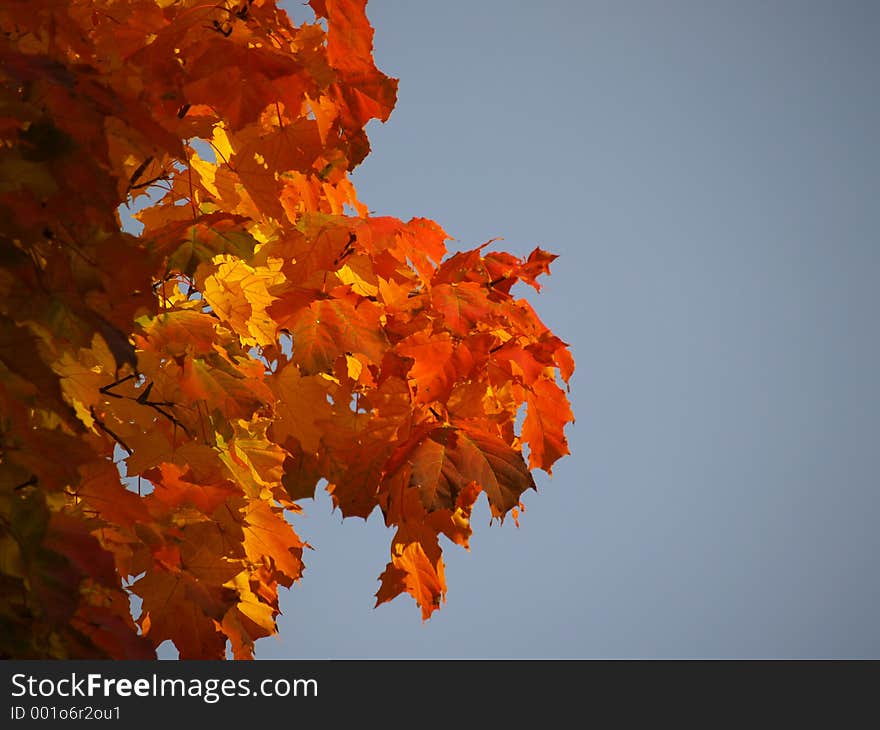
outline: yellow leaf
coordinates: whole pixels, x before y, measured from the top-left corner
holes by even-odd
[[[275,610],[270,606],[255,599],[256,600],[243,600],[237,606],[238,610],[248,618],[266,631],[267,635],[275,632]]]
[[[363,371],[363,363],[355,357],[347,354],[346,359],[347,371],[350,378],[355,381],[359,380],[360,376]]]
[[[336,274],[343,283],[351,286],[354,293],[367,297],[374,297],[378,295],[379,289],[376,278],[371,269],[369,259],[365,256],[355,256],[337,270]]]
[[[216,272],[205,280],[203,297],[218,317],[229,324],[239,336],[243,344],[253,346],[264,346],[274,344],[277,336],[277,323],[267,315],[266,309],[275,299],[268,291],[268,287],[284,282],[284,275],[280,272],[281,260],[271,258],[268,266],[255,268],[235,257],[228,255],[219,255],[214,258],[214,264],[219,264]]]

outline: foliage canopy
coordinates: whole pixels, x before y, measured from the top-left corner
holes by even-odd
[[[9,657],[154,657],[157,645],[169,639],[189,658],[251,657],[256,639],[275,633],[279,589],[301,578],[305,546],[290,524],[323,479],[341,514],[366,518],[377,507],[394,533],[376,604],[408,592],[428,618],[446,596],[440,536],[467,547],[472,506],[482,492],[496,518],[515,512],[536,468],[547,470],[568,451],[563,429],[572,417],[564,388],[575,366],[567,348],[510,289],[519,281],[535,287],[555,257],[539,249],[524,259],[481,247],[447,256],[447,234],[432,220],[373,217],[358,199],[348,174],[370,151],[364,128],[370,119],[386,120],[395,103],[397,82],[375,68],[364,0],[310,0],[316,21],[295,27],[271,0],[10,0],[0,5],[0,654]],[[156,197],[137,217],[144,228],[138,236],[122,231],[118,207]],[[129,613],[129,591],[142,599],[137,621]]]

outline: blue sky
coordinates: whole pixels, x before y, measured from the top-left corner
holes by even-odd
[[[571,393],[577,423],[568,431],[572,453],[529,495],[519,530],[510,522],[490,527],[485,505],[476,511],[472,552],[447,548],[447,604],[426,624],[408,596],[373,610],[373,600],[391,536],[379,519],[342,521],[325,496],[307,505],[296,529],[317,549],[308,553],[305,579],[282,597],[281,637],[257,643],[260,658],[863,657],[880,655],[878,552],[880,395],[878,383],[878,225],[880,6],[867,2],[571,1],[412,2],[373,0],[369,4],[379,68],[401,80],[398,106],[387,124],[370,126],[373,151],[354,176],[361,198],[376,214],[436,219],[465,248],[501,235],[500,247],[523,255],[537,244],[560,255],[541,295],[530,297],[544,321],[571,345],[578,365]],[[298,3],[284,3],[298,20],[310,16]]]

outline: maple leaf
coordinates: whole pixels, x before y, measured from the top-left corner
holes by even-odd
[[[216,614],[221,605],[199,583],[183,574],[157,570],[152,570],[133,584],[132,590],[142,597],[142,609],[138,620],[144,636],[156,646],[166,640],[174,641],[182,659],[201,658],[222,658],[225,651],[225,639],[210,614]],[[211,606],[209,615],[203,610],[205,606]]]
[[[523,438],[530,446],[530,466],[542,468],[550,474],[553,463],[569,452],[564,430],[566,423],[573,421],[574,417],[564,394],[556,384],[546,379],[537,381],[527,394],[528,409],[523,424]]]
[[[477,484],[487,495],[493,515],[500,518],[518,504],[522,493],[529,488],[536,489],[535,483],[520,453],[512,448],[499,437],[473,427],[463,428],[439,427],[419,435],[399,448],[391,458],[388,465],[388,473],[393,474],[405,464],[408,470],[408,483],[418,490],[426,509],[453,508],[460,491],[471,483]]]
[[[292,57],[267,47],[235,42],[236,39],[214,37],[201,45],[187,69],[188,78],[182,89],[183,97],[189,104],[204,104],[214,109],[228,123],[233,130],[241,128],[257,119],[265,106],[282,95],[282,85],[295,84],[300,69]]]
[[[332,428],[328,428],[322,441],[326,448],[320,459],[322,472],[329,481],[328,490],[331,494],[334,505],[339,508],[344,516],[368,517],[377,504],[376,497],[380,487],[384,467],[393,450],[393,435],[398,431],[399,423],[392,419],[374,418],[362,413],[343,413],[336,414],[332,422]]]
[[[372,303],[357,297],[351,297],[341,294],[341,298],[317,300],[290,318],[288,325],[293,338],[293,360],[308,374],[331,371],[335,360],[345,353],[361,353],[374,363],[380,362],[388,345],[386,336],[380,325],[381,311]]]
[[[420,542],[411,542],[405,543],[395,540],[392,560],[380,577],[382,585],[376,595],[378,605],[388,601],[405,591],[411,594],[421,608],[423,620],[429,618],[432,612],[438,608],[445,596],[446,586],[442,561],[432,563]]]
[[[479,283],[466,281],[461,283],[455,282],[441,284],[433,288],[431,292],[432,304],[443,316],[445,326],[455,334],[463,336],[467,335],[473,331],[476,324],[485,318],[487,307],[487,293],[484,287]]]
[[[408,374],[415,387],[415,402],[426,403],[436,400],[442,401],[447,398],[458,375],[453,358],[454,346],[452,338],[446,333],[432,334],[425,332],[418,332],[401,340],[396,346],[396,351],[402,355],[413,360],[413,364]]]
[[[245,138],[243,144],[230,159],[229,166],[237,175],[253,200],[261,209],[280,217],[282,212],[279,198],[285,184],[284,176],[292,171],[308,173],[324,151],[316,121],[307,119],[301,119],[281,127],[255,130],[253,137]]]
[[[297,365],[289,362],[277,375],[271,383],[278,397],[278,415],[273,424],[273,437],[277,443],[284,445],[288,438],[292,437],[307,452],[314,453],[318,451],[323,430],[318,424],[331,416],[331,409],[327,399],[329,381],[319,376],[302,376]]]
[[[168,221],[171,215],[167,210],[157,222],[161,225],[152,224],[150,212],[156,209],[148,208],[135,216],[147,226],[151,245],[157,255],[165,257],[169,268],[191,277],[201,263],[211,263],[215,255],[227,253],[239,259],[246,258],[252,254],[257,242],[250,233],[240,227],[247,218],[223,212],[200,214],[194,220],[191,214],[183,216],[181,220]]]

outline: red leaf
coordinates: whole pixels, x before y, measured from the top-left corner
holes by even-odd
[[[409,377],[414,383],[416,392],[413,400],[418,403],[429,403],[433,401],[445,401],[456,379],[457,374],[453,357],[453,340],[447,333],[431,334],[424,332],[418,332],[398,342],[396,349],[398,353],[413,360],[413,364],[409,371]]]
[[[363,354],[372,362],[379,363],[389,343],[379,323],[380,311],[368,301],[359,301],[355,298],[318,300],[291,317],[289,324],[293,338],[293,359],[306,374],[332,371],[333,362],[346,352]]]
[[[565,424],[575,421],[567,399],[561,388],[551,381],[542,379],[534,383],[527,395],[528,408],[523,425],[523,440],[528,443],[530,448],[529,461],[531,468],[543,468],[549,475],[552,466],[559,458],[570,453],[564,433]]]
[[[417,490],[426,509],[454,509],[459,492],[472,482],[479,486],[487,495],[493,515],[500,518],[518,504],[522,493],[529,488],[536,488],[534,481],[521,455],[496,435],[471,428],[438,427],[423,435],[418,435],[397,449],[387,464],[387,472],[390,478],[406,465],[409,485]]]

